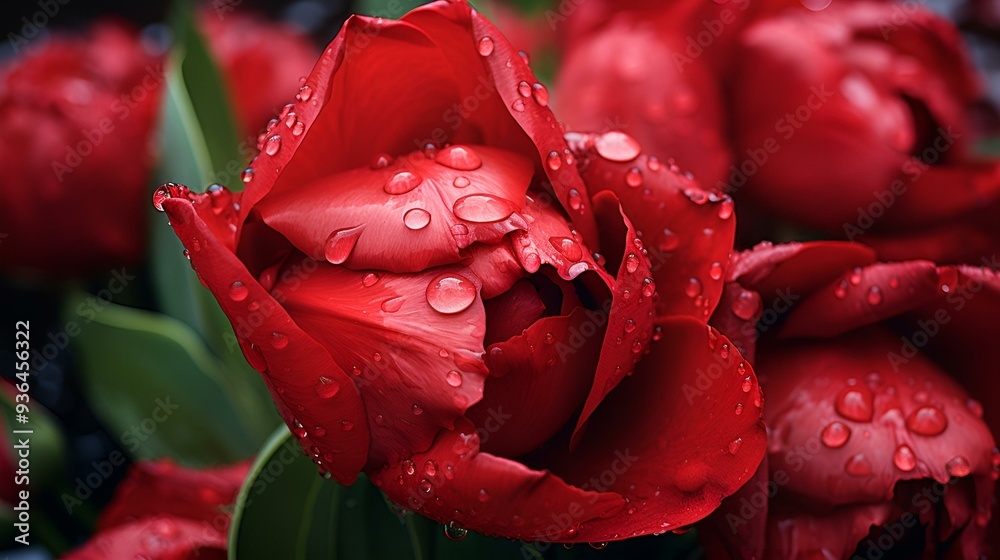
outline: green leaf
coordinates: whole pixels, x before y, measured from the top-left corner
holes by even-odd
[[[427,0],[358,0],[352,8],[352,11],[359,14],[385,18],[390,19],[398,19],[406,13],[418,6],[427,3]]]
[[[23,424],[16,421],[16,404],[14,398],[5,391],[0,390],[0,410],[6,431],[5,438],[10,440],[8,445],[13,446],[19,438],[30,438],[30,450],[31,462],[30,477],[32,488],[39,489],[62,474],[66,451],[66,444],[61,430],[47,409],[32,399],[27,402],[28,412],[24,415],[28,416],[28,422]],[[12,430],[31,430],[32,434],[15,434]],[[29,377],[29,383],[34,382]]]
[[[260,442],[250,417],[263,413],[247,401],[244,394],[228,383],[218,360],[210,353],[192,330],[182,323],[167,316],[114,305],[89,296],[82,295],[71,299],[67,312],[67,334],[77,333],[72,343],[81,360],[82,381],[87,398],[99,417],[133,457],[147,459],[169,456],[184,464],[200,466],[236,461],[252,454]]]
[[[410,513],[401,519],[388,508],[382,494],[363,476],[349,488],[317,475],[317,467],[303,452],[284,426],[274,434],[260,452],[237,499],[229,537],[229,558],[244,560],[267,559],[333,559],[380,558],[429,560],[427,529],[434,524]]]

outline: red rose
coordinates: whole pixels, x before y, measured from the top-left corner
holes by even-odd
[[[994,218],[1000,205],[1000,161],[976,161],[969,152],[976,133],[969,116],[983,93],[956,28],[928,10],[878,2],[836,3],[819,12],[793,11],[759,21],[743,33],[733,71],[729,108],[737,157],[725,186],[783,218],[853,240],[871,242],[884,258],[932,258],[953,262],[972,260],[996,247],[1000,232]]]
[[[117,489],[113,501],[102,511],[95,535],[81,547],[65,556],[64,560],[129,560],[140,557],[156,560],[184,560],[190,558],[224,559],[232,506],[250,467],[248,462],[230,466],[208,469],[188,469],[164,460],[156,462],[140,462],[132,465],[126,478]]]
[[[54,37],[0,69],[0,119],[4,124],[0,139],[0,168],[4,169],[0,199],[0,260],[5,270],[16,267],[55,273],[87,273],[139,259],[145,243],[145,213],[141,210],[152,159],[149,149],[163,75],[159,62],[145,51],[134,33],[116,25],[98,24],[84,37]]]
[[[768,457],[753,481],[727,501],[714,520],[714,534],[706,539],[708,547],[727,546],[730,558],[847,558],[907,557],[981,558],[994,503],[994,485],[1000,471],[1000,454],[992,434],[1000,433],[999,394],[990,344],[999,333],[995,316],[1000,309],[1000,277],[989,269],[964,266],[937,266],[927,261],[874,263],[874,254],[863,246],[832,243],[761,245],[734,258],[722,301],[712,321],[752,358],[767,397]]]
[[[734,228],[731,201],[673,172],[624,133],[570,134],[568,145],[548,105],[548,93],[503,35],[464,2],[436,2],[412,11],[400,21],[352,17],[323,55],[245,175],[246,191],[234,195],[221,188],[197,195],[178,185],[164,185],[154,197],[191,255],[192,265],[229,316],[247,360],[262,373],[283,418],[322,471],[347,484],[362,470],[394,501],[443,523],[510,537],[554,541],[606,541],[659,532],[701,519],[744,482],[763,456],[763,437],[753,372],[726,339],[704,325],[720,295]]]
[[[241,137],[255,137],[260,131],[263,123],[277,115],[281,108],[298,89],[300,79],[309,73],[318,53],[306,34],[289,25],[271,22],[255,15],[219,6],[212,9],[206,8],[199,13],[198,25],[224,76],[241,132]]]

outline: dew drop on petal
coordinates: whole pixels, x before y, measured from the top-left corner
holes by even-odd
[[[536,82],[532,86],[532,95],[534,99],[538,105],[544,107],[548,105],[549,95],[548,91],[544,85]]]
[[[946,464],[946,469],[949,474],[954,477],[963,477],[969,475],[971,472],[971,467],[969,461],[964,457],[960,456],[956,456]]]
[[[610,161],[617,162],[627,162],[633,160],[640,154],[641,150],[640,144],[633,138],[624,132],[616,131],[611,131],[598,136],[594,139],[594,146],[600,156]]]
[[[373,272],[365,274],[362,278],[362,285],[365,287],[370,287],[374,285],[378,282],[379,278],[378,274]]]
[[[272,156],[276,154],[279,150],[281,146],[281,139],[280,135],[273,135],[268,137],[265,143],[264,150],[266,154]]]
[[[467,177],[463,176],[457,176],[453,182],[453,186],[457,188],[464,188],[469,186],[471,182]]]
[[[641,172],[638,167],[633,167],[627,171],[625,177],[625,181],[627,186],[632,188],[636,188],[642,185],[643,181],[643,177]]]
[[[463,145],[453,145],[438,151],[434,159],[437,163],[450,168],[463,171],[469,171],[477,169],[482,166],[482,161],[478,154],[471,148]]]
[[[713,262],[710,266],[709,272],[709,276],[714,280],[721,280],[723,273],[723,268],[720,262]]]
[[[640,263],[638,258],[635,253],[629,253],[626,257],[626,262],[625,260],[626,268],[627,273],[634,273],[639,267]]]
[[[300,87],[299,91],[296,96],[296,99],[303,102],[307,101],[311,98],[312,92],[312,88],[308,85],[304,85]]]
[[[570,238],[564,237],[551,237],[549,240],[551,245],[564,256],[571,261],[575,262],[580,261],[583,257],[583,250],[579,243]]]
[[[229,289],[229,296],[232,300],[237,302],[242,301],[249,295],[249,289],[241,282],[237,281],[232,283]]]
[[[942,411],[938,408],[932,405],[925,405],[916,409],[907,417],[906,422],[907,428],[914,433],[925,436],[935,436],[944,432],[948,425],[948,420]]]
[[[744,409],[744,405],[741,403],[737,403],[735,406],[735,414],[737,415],[741,415]]]
[[[450,386],[455,387],[460,387],[463,381],[462,376],[459,371],[453,370],[446,373],[446,381]]]
[[[696,278],[692,277],[693,278],[689,278],[687,285],[685,289],[685,293],[688,297],[693,298],[701,294],[702,292],[702,285],[700,281]]]
[[[334,397],[339,391],[340,387],[339,383],[332,379],[322,375],[314,386],[314,389],[317,395],[321,398],[326,399]]]
[[[737,438],[728,444],[728,450],[731,455],[736,455],[742,445],[742,438]]]
[[[282,349],[288,346],[289,341],[287,336],[277,332],[272,333],[271,342],[272,346],[276,349]]]
[[[546,163],[549,169],[555,171],[561,168],[562,162],[562,158],[558,152],[553,151],[548,154],[546,159]]]
[[[531,96],[532,91],[531,86],[528,82],[524,81],[520,81],[517,87],[518,92],[521,96],[526,98]]]
[[[431,222],[431,216],[429,212],[421,208],[412,208],[405,213],[403,217],[404,224],[408,229],[416,231],[424,228]]]
[[[893,455],[893,463],[900,471],[909,472],[913,470],[916,466],[916,458],[914,453],[910,447],[904,444],[896,448]]]
[[[520,99],[517,99],[512,103],[511,108],[515,111],[520,112],[524,111],[525,107],[524,101]]]
[[[733,214],[734,205],[732,200],[726,197],[722,202],[719,208],[718,213],[718,217],[723,220],[730,218]]]
[[[444,531],[445,535],[449,540],[456,541],[460,541],[467,537],[468,531],[457,521],[452,521],[444,526]]]
[[[384,153],[379,153],[374,156],[370,162],[370,168],[373,170],[383,169],[389,165],[394,161],[391,155]]]
[[[834,294],[836,298],[841,300],[845,298],[847,293],[848,282],[846,280],[842,280],[837,286],[834,291]]]
[[[348,259],[364,229],[363,225],[336,230],[330,234],[326,241],[324,249],[324,255],[327,261],[333,264],[341,264]]]
[[[568,195],[568,203],[571,209],[575,211],[581,210],[583,205],[581,196],[579,192],[575,189],[570,189]]]
[[[423,413],[423,409],[418,405],[417,404],[413,404],[411,408],[411,412],[415,415],[419,416]]]
[[[883,299],[881,289],[877,286],[871,286],[868,291],[866,298],[868,303],[872,305],[877,305],[881,303]]]
[[[850,437],[851,431],[848,426],[838,421],[834,421],[827,425],[821,432],[821,440],[824,445],[830,448],[839,448],[846,444]]]
[[[850,475],[860,477],[868,476],[872,474],[872,466],[864,454],[859,453],[849,458],[845,465],[845,472]]]
[[[680,240],[678,235],[666,228],[662,232],[658,246],[661,251],[669,252],[675,250],[679,245]]]
[[[481,38],[478,43],[477,49],[479,54],[482,56],[489,56],[494,50],[494,42],[491,37],[486,36]]]
[[[407,171],[400,171],[388,180],[382,188],[387,194],[398,195],[407,193],[418,187],[422,182],[422,177],[414,173]]]
[[[859,422],[870,422],[873,416],[873,406],[872,397],[869,391],[860,387],[851,387],[841,392],[835,403],[835,408],[838,413],[845,418]]]
[[[746,376],[743,380],[741,384],[741,390],[745,393],[749,393],[751,390],[753,385],[751,376]]]
[[[435,310],[444,314],[458,313],[470,307],[477,297],[477,288],[471,281],[461,275],[449,273],[443,273],[430,282],[426,290],[426,298],[429,305]]]
[[[250,183],[254,177],[255,172],[252,167],[246,167],[241,174],[241,180],[245,183]]]
[[[393,313],[397,312],[401,308],[405,301],[404,297],[395,297],[383,301],[380,305],[380,309],[384,312],[389,313]]]
[[[454,202],[453,212],[456,217],[469,222],[480,223],[489,223],[504,220],[513,214],[516,209],[512,203],[502,198],[487,194],[474,194],[461,197]]]

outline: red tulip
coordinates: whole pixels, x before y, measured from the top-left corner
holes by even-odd
[[[465,2],[436,2],[410,12],[399,22],[353,16],[329,46],[291,104],[268,131],[237,195],[220,188],[198,195],[179,185],[164,185],[154,198],[191,255],[192,265],[230,318],[248,362],[262,373],[283,418],[322,471],[347,484],[363,470],[393,501],[438,521],[515,538],[566,542],[615,540],[689,524],[707,515],[756,468],[764,449],[759,413],[739,384],[712,381],[722,375],[755,383],[752,371],[725,339],[704,324],[718,300],[733,235],[732,201],[675,173],[623,133],[563,135],[548,107],[548,93],[504,36]],[[732,409],[746,400],[747,414],[735,416]]]
[[[758,21],[742,34],[729,103],[737,160],[724,184],[729,192],[736,192],[782,218],[855,240],[871,241],[891,258],[935,257],[952,263],[978,254],[955,242],[963,227],[997,243],[998,231],[992,219],[1000,202],[1000,161],[976,161],[970,152],[975,130],[969,117],[983,93],[956,28],[923,8],[878,2],[836,3],[819,12],[791,11]],[[935,228],[937,238],[926,245],[928,228]]]
[[[0,69],[0,119],[4,124],[0,139],[0,166],[4,171],[0,202],[0,260],[5,270],[24,268],[56,274],[74,274],[92,272],[138,260],[144,245],[145,213],[141,210],[152,160],[150,146],[163,76],[162,65],[144,50],[135,34],[117,25],[99,24],[84,37],[55,36]]]
[[[707,546],[726,548],[731,558],[876,558],[890,553],[905,557],[979,558],[984,554],[1000,461],[993,434],[1000,433],[999,391],[987,357],[989,341],[998,334],[995,314],[1000,308],[1000,277],[990,269],[961,266],[938,267],[927,261],[874,264],[873,253],[862,246],[830,243],[760,246],[737,257],[728,275],[723,303],[711,320],[753,358],[767,398],[768,459],[753,481],[727,502],[714,519]]]
[[[81,547],[65,556],[64,560],[129,560],[140,557],[156,560],[184,560],[192,558],[224,559],[232,506],[250,467],[248,462],[230,466],[202,470],[185,468],[165,461],[135,463],[116,491],[114,499],[101,514],[95,535]]]

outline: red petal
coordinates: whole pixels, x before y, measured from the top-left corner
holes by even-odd
[[[520,334],[545,315],[546,311],[546,305],[539,295],[532,283],[526,280],[520,280],[507,291],[492,299],[484,301],[486,316],[486,335],[484,341],[484,346],[505,341]]]
[[[863,245],[850,243],[821,241],[802,243],[796,242],[774,245],[769,242],[763,242],[751,249],[734,256],[731,267],[727,274],[727,282],[736,281],[746,288],[759,292],[769,301],[780,289],[788,290],[795,294],[802,295],[808,294],[832,281],[853,267],[868,265],[875,261],[875,252]]]
[[[600,135],[585,135],[573,133],[567,135],[587,182],[595,194],[602,191],[613,191],[621,201],[624,211],[635,226],[653,262],[653,276],[660,291],[657,312],[659,316],[686,315],[705,320],[714,308],[721,294],[723,274],[733,243],[735,228],[732,202],[729,197],[701,189],[696,182],[680,175],[670,166],[640,152],[635,141],[617,132]],[[610,148],[616,146],[623,147],[615,154]]]
[[[658,296],[658,284],[653,280],[649,260],[636,231],[616,197],[612,193],[600,192],[593,199],[596,214],[602,216],[601,223],[607,226],[621,220],[619,229],[626,235],[619,249],[623,254],[611,291],[611,299],[599,301],[600,309],[607,315],[599,314],[592,321],[607,320],[601,352],[592,386],[572,436],[572,445],[576,444],[581,436],[583,427],[601,402],[636,365],[649,349],[649,343],[653,336],[654,307]]]
[[[561,212],[552,203],[551,197],[546,193],[532,192],[523,212],[531,225],[524,230],[512,232],[510,244],[522,268],[529,273],[536,273],[543,263],[554,267],[563,280],[573,280],[587,270],[596,271],[606,283],[612,280],[595,261],[592,253],[577,231],[573,229]]]
[[[792,474],[785,486],[786,490],[815,504],[814,508],[888,500],[892,495],[897,482],[904,480],[933,479],[944,484],[953,476],[962,477],[970,474],[991,483],[993,437],[981,419],[966,406],[970,396],[935,365],[919,354],[900,364],[891,357],[899,348],[899,341],[886,331],[874,327],[832,340],[768,346],[759,351],[758,367],[769,398],[766,417],[771,433],[769,455],[772,472],[782,470]],[[992,487],[979,496],[979,504],[988,507]]]
[[[694,319],[677,317],[662,321],[663,341],[651,345],[652,353],[640,363],[635,375],[624,381],[608,396],[590,421],[587,432],[574,453],[554,460],[553,471],[572,483],[607,489],[628,498],[628,506],[617,512],[615,516],[582,524],[579,529],[580,541],[607,541],[677,529],[702,519],[718,507],[722,498],[731,495],[749,479],[762,459],[766,441],[758,404],[753,397],[758,394],[753,372],[724,337]],[[743,391],[744,382],[748,383],[751,391]],[[743,407],[737,415],[737,404]]]
[[[64,556],[63,560],[123,560],[146,556],[158,560],[186,560],[193,558],[208,560],[225,560],[227,535],[202,521],[196,521],[160,515],[117,526],[97,534],[81,547]]]
[[[509,231],[528,227],[519,213],[532,175],[530,162],[517,154],[483,146],[453,146],[439,151],[437,161],[416,151],[379,169],[365,167],[326,176],[314,182],[271,194],[258,203],[257,208],[266,223],[286,237],[307,255],[357,269],[372,268],[397,272],[415,272],[431,266],[458,262],[460,249],[479,241],[495,244]],[[457,169],[441,163],[449,153],[461,153],[476,160],[470,165],[461,164],[465,169]]]
[[[746,560],[753,560],[763,558],[767,538],[768,514],[768,502],[779,485],[769,480],[769,471],[766,454],[751,479],[735,493],[723,500],[718,510],[713,513],[699,529],[698,534],[707,558],[726,558]]]
[[[766,560],[802,560],[834,558],[851,558],[860,542],[868,536],[871,529],[898,520],[898,507],[891,503],[863,504],[841,507],[827,514],[812,513],[774,514],[767,520],[767,553],[760,557]]]
[[[154,461],[141,461],[133,464],[129,469],[126,479],[117,487],[113,501],[102,511],[97,526],[99,532],[138,519],[167,513],[172,516],[212,524],[217,530],[225,531],[228,526],[231,511],[225,510],[234,503],[250,467],[249,462],[224,467],[204,469],[194,469],[178,466],[169,460]]]
[[[323,345],[341,369],[352,373],[351,381],[361,390],[372,435],[369,466],[399,461],[400,457],[429,448],[437,432],[448,427],[482,396],[486,368],[482,360],[486,322],[484,309],[479,294],[479,280],[462,266],[441,267],[413,274],[355,271],[322,263],[311,263],[303,279],[284,273],[271,293],[281,295],[285,308],[301,327]],[[339,423],[326,427],[330,432],[341,431]],[[364,424],[343,433],[350,433],[364,428]],[[437,311],[432,302],[447,313]],[[454,373],[460,383],[454,386]]]
[[[835,336],[863,326],[875,324],[938,298],[938,273],[934,264],[926,261],[908,261],[903,263],[877,264],[853,269],[825,287],[816,291],[797,304],[781,331],[782,336],[802,336],[825,337]]]
[[[387,494],[392,501],[442,523],[455,522],[473,531],[527,540],[566,541],[578,540],[578,524],[605,517],[622,508],[623,500],[613,493],[588,491],[570,485],[549,472],[532,470],[517,462],[479,451],[479,437],[474,426],[467,419],[459,419],[454,430],[441,432],[430,449],[401,462],[371,473],[371,480]]]
[[[594,368],[598,361],[600,346],[586,340],[603,329],[594,320],[598,313],[577,307],[569,316],[546,317],[537,321],[520,334],[490,347],[486,360],[491,375],[486,382],[483,400],[469,410],[467,416],[479,429],[482,449],[503,457],[518,457],[534,450],[557,433],[572,417],[583,403],[591,386]]]
[[[204,284],[211,291],[233,325],[242,350],[249,363],[260,371],[286,423],[299,434],[304,426],[309,435],[299,441],[305,447],[317,446],[326,457],[322,464],[340,483],[352,483],[367,459],[369,438],[362,400],[345,372],[338,367],[324,348],[300,329],[276,299],[264,289],[230,250],[213,236],[213,230],[206,222],[215,214],[198,210],[190,201],[180,198],[167,198],[162,204],[178,237],[189,251],[192,264]],[[357,424],[357,429],[349,431],[329,429],[321,434],[313,426],[338,426],[345,421]],[[328,391],[316,391],[321,378],[343,389],[331,396]]]

